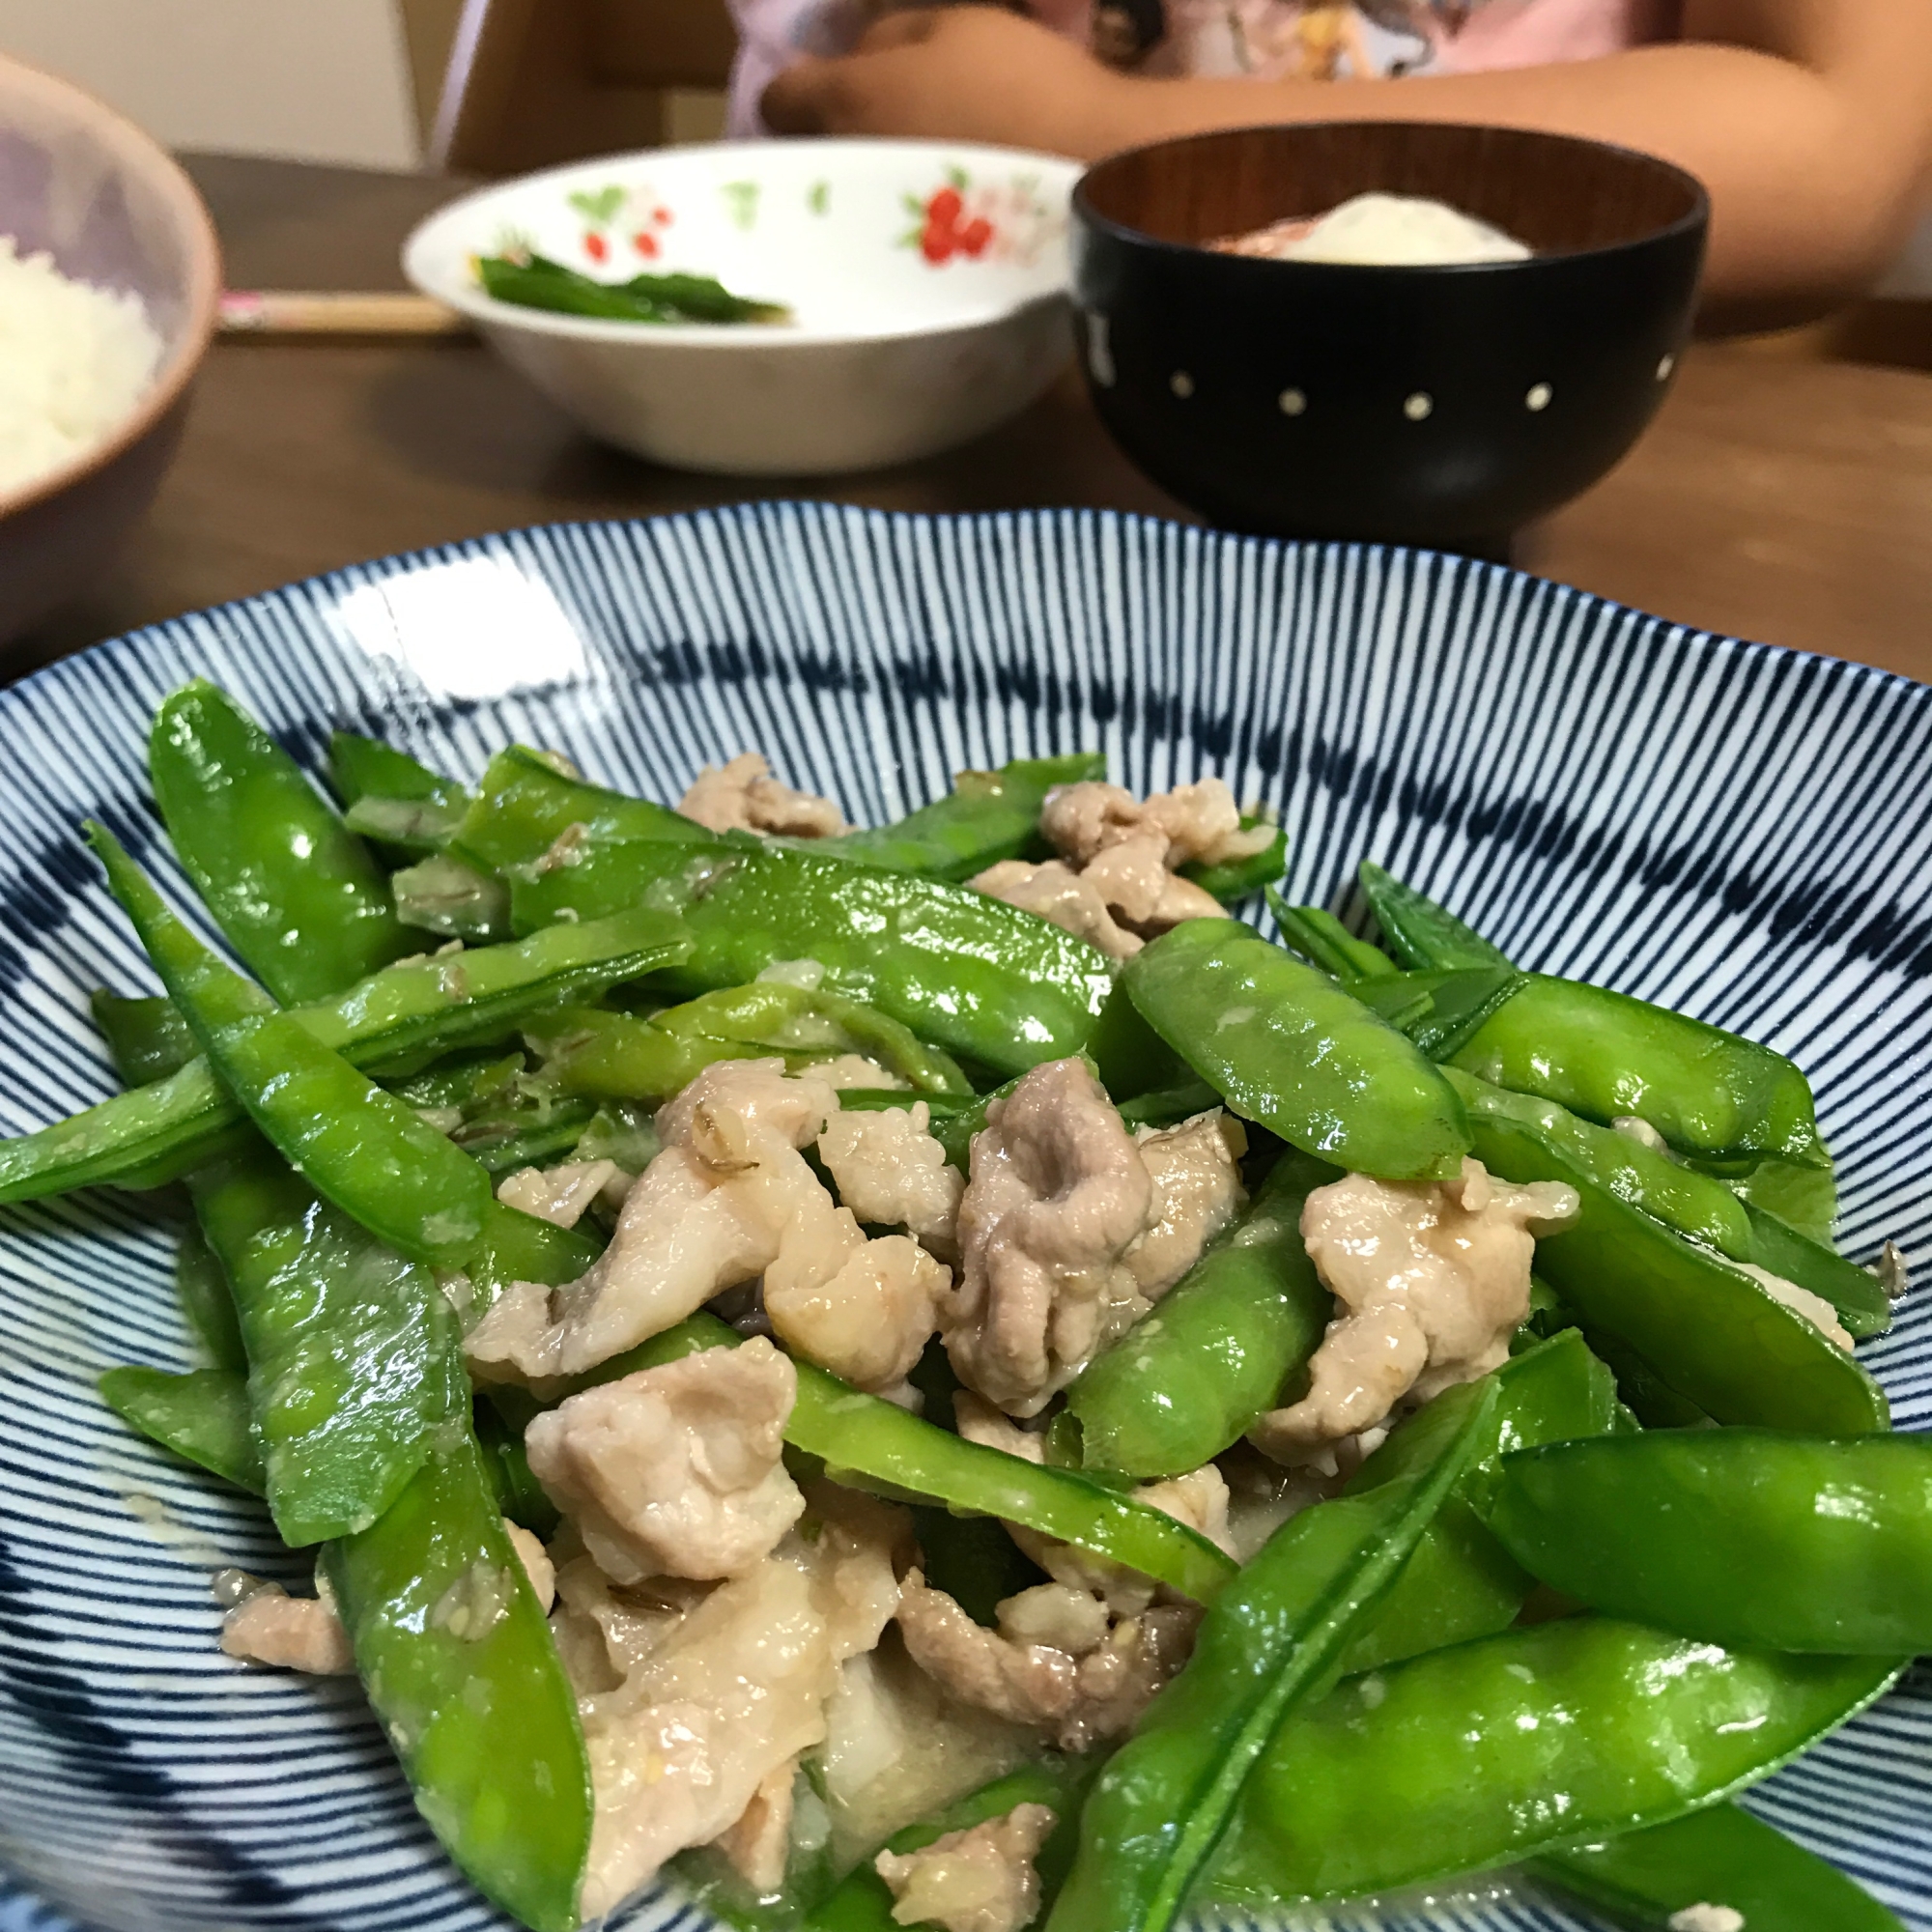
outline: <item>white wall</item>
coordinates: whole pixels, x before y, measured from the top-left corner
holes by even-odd
[[[398,169],[416,165],[420,149],[400,16],[395,0],[0,0],[0,52],[56,71],[96,92],[171,146]]]

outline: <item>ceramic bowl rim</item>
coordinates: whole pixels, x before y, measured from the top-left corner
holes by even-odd
[[[922,151],[949,158],[982,156],[1028,163],[1064,178],[1070,198],[1083,165],[1065,156],[993,143],[859,136],[810,140],[766,140],[706,143],[688,148],[629,150],[564,163],[487,184],[448,202],[416,224],[404,242],[401,259],[405,275],[418,292],[451,307],[483,327],[587,342],[628,344],[639,349],[700,350],[725,355],[761,351],[840,347],[951,336],[1002,326],[1038,304],[1071,299],[1070,273],[1059,288],[1021,293],[990,312],[875,328],[721,327],[715,325],[652,325],[573,316],[498,301],[481,291],[430,273],[422,260],[433,232],[465,216],[500,194],[583,173],[587,167],[614,168],[644,162],[663,165],[700,156],[708,160],[769,156],[777,148],[806,149],[828,155],[843,151]]]
[[[66,463],[0,496],[0,521],[44,502],[108,467],[150,433],[181,400],[204,359],[214,333],[222,282],[221,252],[212,214],[187,174],[152,135],[92,93],[30,64],[0,58],[0,105],[9,91],[36,94],[66,111],[72,123],[92,133],[105,150],[128,160],[148,177],[169,207],[186,242],[188,268],[184,325],[179,338],[133,409],[104,440],[69,459]]]
[[[1675,239],[1709,231],[1709,191],[1696,176],[1659,156],[1618,143],[1485,122],[1364,120],[1339,116],[1311,122],[1262,122],[1171,137],[1122,150],[1088,166],[1074,185],[1070,206],[1073,218],[1080,224],[1123,245],[1176,258],[1203,258],[1258,269],[1277,275],[1279,288],[1289,285],[1281,272],[1315,277],[1367,277],[1391,288],[1447,277],[1462,281],[1518,274],[1554,264],[1614,259]],[[1594,150],[1662,170],[1690,190],[1691,205],[1681,216],[1631,239],[1585,247],[1541,250],[1518,259],[1435,265],[1332,263],[1223,253],[1199,242],[1174,242],[1099,213],[1089,198],[1089,182],[1097,172],[1124,160],[1244,131],[1297,133],[1305,129],[1343,128],[1418,130],[1446,128],[1522,134],[1574,148]]]

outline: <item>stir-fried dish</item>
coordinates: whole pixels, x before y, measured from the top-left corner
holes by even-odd
[[[1155,1932],[1205,1907],[1264,1912],[1511,1866],[1624,1924],[1682,1932],[1895,1927],[1851,1881],[1728,1802],[1876,1698],[1932,1636],[1932,1461],[1855,1357],[1907,1286],[1895,1250],[1861,1267],[1833,1248],[1833,1177],[1804,1073],[1768,1048],[1617,992],[1520,969],[1457,917],[1370,863],[1359,883],[1378,941],[1282,895],[1284,835],[1212,778],[1135,800],[1091,755],[1017,760],[883,828],[856,829],[749,753],[700,776],[675,809],[598,787],[554,753],[506,749],[471,789],[367,738],[333,741],[338,811],[219,690],[194,683],[162,705],[151,743],[155,793],[180,863],[246,973],[208,950],[104,828],[87,834],[166,991],[95,1003],[128,1092],[0,1149],[0,1200],[185,1182],[179,1293],[204,1366],[113,1370],[101,1390],[130,1425],[265,1503],[289,1547],[317,1552],[312,1596],[223,1571],[221,1648],[251,1666],[359,1674],[428,1821],[471,1882],[535,1932],[564,1932],[667,1879],[745,1926]],[[1266,891],[1282,944],[1231,914]]]

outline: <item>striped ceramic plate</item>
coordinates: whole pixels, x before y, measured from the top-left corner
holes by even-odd
[[[102,816],[188,900],[160,849],[144,776],[144,730],[157,698],[195,672],[220,680],[313,765],[331,726],[374,730],[466,777],[509,739],[561,748],[598,779],[673,800],[701,764],[756,746],[783,775],[875,823],[939,793],[955,768],[1094,745],[1136,791],[1212,772],[1278,806],[1293,836],[1294,896],[1329,898],[1369,854],[1453,903],[1525,963],[1603,980],[1772,1041],[1808,1068],[1844,1175],[1844,1241],[1863,1259],[1889,1235],[1932,1264],[1932,692],[1867,669],[1690,633],[1501,569],[1392,551],[1283,546],[1087,513],[939,521],[785,506],[523,533],[357,569],[105,644],[0,695],[0,798],[13,830],[0,856],[0,1129],[17,1132],[102,1095],[111,1080],[85,1012],[89,988],[153,983],[74,837],[83,814]],[[353,1688],[241,1669],[216,1655],[211,1569],[282,1567],[261,1514],[129,1438],[91,1393],[105,1365],[184,1361],[161,1208],[106,1195],[7,1212],[0,1241],[0,1861],[19,1888],[0,1900],[0,1932],[70,1927],[458,1932],[497,1922],[444,1868]],[[1919,1928],[1932,1928],[1932,1677],[1923,1673],[1752,1799],[1764,1813],[1854,1871]],[[1340,1927],[1576,1928],[1582,1922],[1505,1884],[1321,1919]],[[1932,1418],[1932,1316],[1911,1304],[1894,1334],[1864,1351],[1908,1427]],[[696,1924],[673,1899],[656,1900],[638,1922]]]

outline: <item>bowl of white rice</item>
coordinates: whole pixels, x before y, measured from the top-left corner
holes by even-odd
[[[1515,533],[1605,475],[1644,430],[1663,398],[1692,326],[1709,206],[1700,184],[1664,160],[1605,144],[1523,129],[1445,124],[1335,122],[1236,128],[1180,138],[1108,156],[1084,175],[1072,197],[1072,267],[1086,371],[1096,412],[1128,455],[1161,486],[1223,527],[1306,538],[1367,539],[1497,554]]]
[[[154,495],[178,441],[186,393],[213,331],[220,282],[218,248],[207,211],[186,176],[151,137],[84,92],[43,72],[0,59],[0,644],[17,639],[100,574]]]

